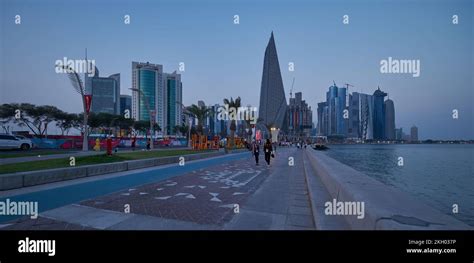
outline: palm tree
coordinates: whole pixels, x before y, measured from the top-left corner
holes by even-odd
[[[197,131],[199,135],[203,135],[203,124],[206,118],[212,114],[212,110],[206,106],[202,106],[200,107],[194,104],[192,104],[192,105],[186,108],[187,112],[198,120]]]
[[[241,98],[239,97],[238,96],[235,100],[235,102],[231,96],[230,101],[228,99],[224,99],[224,104],[228,105],[229,110],[231,110],[233,107],[235,111],[237,114],[238,110],[238,109],[241,105]],[[230,129],[231,132],[230,137],[230,147],[233,148],[234,146],[234,139],[236,128],[236,120],[234,119],[231,120]]]

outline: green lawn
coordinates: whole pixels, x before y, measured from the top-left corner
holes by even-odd
[[[0,151],[0,159],[10,158],[25,157],[41,155],[63,154],[65,154],[73,152],[78,152],[75,150],[68,150],[54,149],[46,150],[48,149],[44,150],[30,150],[26,151],[14,150]]]
[[[185,149],[186,150],[171,150],[149,151],[141,151],[122,153],[115,154],[112,156],[100,155],[96,155],[77,157],[75,161],[77,166],[106,163],[110,163],[130,160],[134,160],[170,156],[178,156],[197,153],[210,152],[210,150],[204,151],[189,150]],[[64,158],[18,163],[0,165],[0,174],[20,172],[39,170],[48,169],[70,167],[70,162],[69,158]]]

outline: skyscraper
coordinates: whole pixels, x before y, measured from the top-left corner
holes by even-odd
[[[395,136],[396,138],[394,139],[399,140],[403,140],[404,135],[403,130],[403,128],[399,128],[395,130]]]
[[[418,128],[414,125],[413,125],[410,130],[410,141],[413,142],[418,142]]]
[[[286,112],[287,114],[287,105],[281,73],[273,33],[272,31],[270,39],[265,51],[260,95],[259,118],[265,126],[280,129],[287,132]]]
[[[360,118],[360,131],[361,139],[366,140],[370,140],[374,139],[374,97],[371,95],[359,93],[360,106],[359,110]]]
[[[385,139],[390,140],[394,140],[396,139],[395,130],[395,113],[394,104],[392,100],[388,99],[385,102]]]
[[[348,111],[349,115],[348,122],[348,137],[355,138],[359,138],[361,137],[360,132],[360,94],[356,92],[353,92],[353,93],[349,95],[349,100]]]
[[[163,69],[162,65],[148,63],[132,62],[132,85],[133,89],[137,89],[141,92],[132,91],[132,116],[135,120],[148,121],[150,117],[150,113],[146,106],[148,105],[150,109],[155,111],[155,121],[163,130],[164,126],[163,113],[164,115],[164,100],[163,73]]]
[[[312,125],[312,112],[311,108],[302,98],[302,93],[300,92],[295,93],[295,98],[290,98],[290,102],[288,108],[288,112],[287,114],[288,120],[289,136],[302,136],[306,137],[310,136]]]
[[[395,117],[394,104],[392,100],[383,101],[387,94],[378,89],[371,95],[355,92],[347,94],[347,88],[340,88],[334,83],[326,93],[326,102],[318,103],[318,108],[317,112],[318,116],[317,135],[322,136],[331,136],[337,140],[345,137],[349,139],[375,140],[395,139]],[[346,100],[348,96],[348,101],[346,106]]]
[[[132,117],[136,120],[149,120],[149,112],[146,105],[148,103],[150,108],[155,114],[155,121],[160,127],[164,135],[174,134],[174,127],[180,125],[182,121],[182,88],[181,75],[175,72],[171,73],[164,73],[162,65],[148,63],[132,62],[132,88],[141,90],[142,95],[134,91],[132,94]]]
[[[98,68],[95,66],[95,73],[93,77],[86,76],[85,80],[86,86],[86,93],[92,95],[91,112],[97,113],[101,113],[118,114],[120,113],[120,74],[115,74],[108,77],[100,77]]]
[[[344,111],[346,108],[346,98],[347,100],[346,88],[338,88],[335,83],[331,86],[326,94],[326,100],[328,113],[327,128],[327,136],[347,136],[347,121],[344,117]]]
[[[114,79],[116,85],[114,91],[115,92],[114,97],[115,110],[115,114],[120,114],[120,73],[115,73],[117,74],[110,75],[109,78]]]
[[[337,100],[335,101],[336,111],[336,134],[338,135],[347,136],[347,133],[346,120],[344,117],[344,111],[346,108],[346,98],[347,94],[346,93],[347,89],[345,88],[337,88]]]
[[[337,134],[337,120],[336,116],[338,111],[336,105],[338,88],[335,83],[331,87],[330,85],[329,90],[326,94],[326,99],[328,106],[328,134],[326,135],[333,135]]]
[[[182,88],[181,75],[176,73],[176,71],[171,74],[164,74],[165,88],[166,95],[165,98],[165,103],[166,107],[165,111],[166,119],[166,130],[167,134],[175,134],[174,127],[181,125],[182,111]]]
[[[320,136],[327,136],[327,102],[320,102],[319,104],[318,102],[317,115],[317,135]]]
[[[377,140],[384,140],[385,138],[385,109],[384,98],[388,94],[382,91],[381,91],[379,87],[374,93],[373,95],[374,99],[374,139]]]

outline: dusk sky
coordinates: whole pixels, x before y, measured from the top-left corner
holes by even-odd
[[[69,112],[82,112],[82,102],[73,89],[66,75],[55,73],[54,62],[63,58],[82,59],[87,46],[89,59],[94,59],[102,77],[121,73],[121,94],[131,94],[131,62],[136,61],[163,64],[165,73],[177,70],[180,62],[185,62],[185,70],[182,74],[184,104],[189,105],[202,99],[207,104],[222,103],[223,98],[241,96],[243,104],[258,107],[264,52],[272,30],[274,33],[286,95],[288,100],[292,80],[295,76],[294,92],[303,92],[303,98],[312,106],[315,125],[317,103],[325,100],[325,93],[334,80],[341,88],[346,82],[355,86],[349,90],[372,94],[378,86],[395,102],[396,127],[402,127],[407,133],[413,124],[419,127],[419,139],[474,139],[474,100],[473,1],[279,1],[120,1],[0,0],[0,103],[23,102],[52,105]],[[421,64],[421,77],[414,78],[411,74],[380,74],[380,61],[389,57],[400,59],[419,59]],[[288,62],[295,62],[295,72],[288,72]],[[459,120],[452,119],[452,109],[459,110]],[[459,15],[459,25],[452,24],[452,15]],[[131,15],[131,24],[125,25],[123,16]],[[342,24],[343,15],[349,15],[349,25]],[[21,15],[21,25],[15,25],[15,15]],[[234,25],[234,15],[240,15],[240,25]]]

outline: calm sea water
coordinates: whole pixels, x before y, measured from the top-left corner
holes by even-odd
[[[330,145],[330,150],[324,152],[329,156],[364,173],[385,184],[393,186],[420,198],[421,200],[444,213],[451,215],[474,227],[474,145],[455,145],[451,144],[423,145],[408,145]],[[453,203],[459,205],[459,214],[452,214]],[[398,166],[398,157],[403,157],[404,164],[402,167]]]

